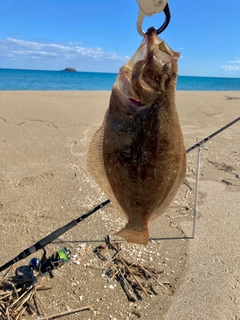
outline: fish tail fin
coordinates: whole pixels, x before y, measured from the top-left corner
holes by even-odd
[[[148,227],[142,230],[137,230],[131,229],[127,224],[125,227],[116,233],[114,234],[123,238],[128,242],[138,244],[147,246],[149,241],[149,229]]]

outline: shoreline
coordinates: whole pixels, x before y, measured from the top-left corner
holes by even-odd
[[[42,90],[36,89],[10,89],[2,90],[0,88],[0,92],[39,92],[37,91],[46,92],[80,92],[78,93],[85,92],[111,92],[112,90],[113,89],[103,90],[94,90],[96,89],[90,90],[75,90],[77,89],[70,90],[68,89],[64,90],[60,89],[58,90],[46,89]],[[233,89],[229,90],[189,90],[177,89],[176,92],[214,92],[218,93],[219,92],[223,92],[227,93],[228,92],[232,92],[239,93],[240,91],[240,89],[238,90]]]

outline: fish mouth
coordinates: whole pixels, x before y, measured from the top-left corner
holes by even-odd
[[[172,85],[176,86],[177,71],[178,67],[177,62],[180,55],[178,52],[174,52],[165,42],[158,37],[154,28],[150,28],[147,32],[139,48],[133,56],[125,65],[121,67],[116,80],[115,86],[120,93],[120,99],[126,100],[126,97],[133,107],[143,107],[155,100],[158,95],[167,91],[167,89]]]

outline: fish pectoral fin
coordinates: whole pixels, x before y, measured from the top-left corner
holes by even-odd
[[[141,230],[137,230],[131,229],[127,224],[125,227],[116,233],[114,234],[123,238],[128,242],[138,244],[147,246],[149,241],[149,231],[148,227],[145,229]]]

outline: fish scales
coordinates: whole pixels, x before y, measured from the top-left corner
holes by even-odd
[[[135,55],[126,65],[121,68],[116,82],[113,87],[109,105],[103,124],[94,136],[89,148],[87,160],[88,169],[99,185],[107,195],[119,212],[127,218],[127,225],[117,233],[127,241],[147,245],[149,238],[148,222],[152,221],[165,212],[184,180],[186,169],[186,157],[184,143],[175,103],[175,95],[177,72],[177,62],[178,54],[163,44],[156,35],[155,30],[150,29],[142,44]],[[158,58],[152,59],[155,54]]]

